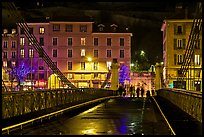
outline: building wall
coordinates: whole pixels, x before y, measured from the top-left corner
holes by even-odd
[[[178,20],[165,20],[162,26],[163,36],[163,50],[164,70],[164,81],[167,87],[172,87],[173,83],[177,80],[178,76],[178,70],[179,70],[181,66],[182,65],[178,63],[178,54],[181,55],[182,60],[183,60],[187,46],[189,37],[193,23],[193,20],[187,19],[182,19]],[[198,49],[195,48],[193,57],[191,61],[191,66],[186,76],[186,88],[190,90],[196,90],[195,87],[194,82],[199,81],[201,81],[202,77],[202,70],[201,72],[202,66],[202,33],[201,31],[200,38],[200,48]],[[185,39],[185,48],[178,48],[179,44],[178,43],[178,39],[182,39],[181,40]],[[183,33],[179,34],[175,34],[175,25],[177,29],[177,27],[182,25]],[[195,55],[200,55],[199,60],[200,58],[200,63],[199,65],[195,64]],[[199,72],[201,73],[200,77],[194,76]],[[174,41],[175,38],[177,41],[176,46],[174,42]],[[182,41],[181,43],[182,47],[183,45]],[[175,65],[175,61],[176,59],[176,63]]]
[[[132,33],[121,33],[93,32],[92,28],[93,22],[50,22],[48,23],[28,23],[28,27],[33,28],[33,33],[37,40],[43,37],[44,39],[44,44],[43,48],[47,54],[53,62],[57,62],[57,66],[60,70],[75,86],[80,87],[84,87],[85,84],[88,87],[99,87],[103,83],[106,78],[106,75],[108,71],[107,62],[108,61],[112,62],[113,58],[117,58],[120,64],[125,63],[130,68],[131,56],[131,39]],[[24,59],[29,60],[33,66],[38,66],[37,68],[43,65],[44,69],[42,70],[38,70],[38,74],[35,75],[35,79],[39,79],[39,73],[45,73],[44,76],[45,76],[44,80],[47,80],[52,73],[52,72],[47,66],[45,62],[39,57],[38,53],[34,50],[34,57],[32,58],[28,57],[28,50],[33,47],[29,45],[28,39],[25,36],[26,35],[20,33],[20,28],[18,28],[18,34],[19,32],[18,41],[19,46],[18,51],[20,54],[20,49],[23,48],[25,49],[25,55]],[[65,24],[73,24],[73,32],[65,32]],[[60,24],[60,31],[53,32],[53,24]],[[87,25],[87,32],[80,32],[80,25]],[[20,37],[25,37],[25,46],[20,46]],[[107,38],[112,38],[112,45],[108,47],[106,42]],[[93,62],[98,62],[98,70],[93,70]],[[39,28],[44,26],[45,34],[39,34]],[[124,54],[124,58],[120,58],[120,49],[124,49],[125,53]],[[106,53],[108,49],[112,51],[112,57],[107,57]],[[99,38],[98,39],[98,46],[94,46],[93,42],[95,37]],[[81,49],[85,49],[86,52],[85,57],[81,57]],[[119,42],[120,38],[124,38],[124,46],[122,47]],[[68,61],[72,62],[72,70],[68,70]],[[57,45],[53,45],[53,37],[58,39]],[[68,46],[68,38],[72,38],[72,46]],[[81,45],[81,37],[86,39],[85,45]],[[81,70],[81,62],[85,62],[85,70]],[[94,58],[94,49],[98,51],[98,57]],[[53,50],[57,50],[57,57],[53,57]],[[72,57],[68,57],[68,50],[72,50]],[[92,57],[92,61],[90,63],[87,59],[88,57]],[[94,77],[94,73],[98,73],[98,77]],[[97,82],[99,84],[93,84]],[[83,82],[81,84],[78,82]]]

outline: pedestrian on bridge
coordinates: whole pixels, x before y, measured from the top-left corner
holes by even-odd
[[[129,89],[130,93],[130,97],[135,97],[135,89],[133,85],[131,85]]]
[[[144,87],[142,87],[141,90],[141,97],[143,97],[144,93]]]
[[[136,90],[137,97],[139,97],[140,88],[138,86]]]

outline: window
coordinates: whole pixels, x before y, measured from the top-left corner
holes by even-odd
[[[81,79],[85,79],[85,74],[81,74]]]
[[[44,46],[44,37],[40,37],[39,40],[40,46]]]
[[[3,52],[3,58],[7,58],[7,52]]]
[[[73,25],[71,24],[66,24],[65,28],[66,26],[65,31],[68,32],[72,32],[73,31],[72,28],[73,30]]]
[[[124,46],[124,38],[120,38],[120,46]]]
[[[68,52],[68,57],[72,57],[72,50],[69,49]]]
[[[107,50],[107,57],[111,57],[111,50]]]
[[[57,57],[57,49],[54,49],[53,52],[53,57]]]
[[[12,41],[12,48],[15,48],[16,46],[16,41]]]
[[[24,29],[22,27],[20,30],[20,34],[25,34]]]
[[[195,65],[200,65],[200,55],[195,55]]]
[[[200,49],[200,40],[199,38],[195,44],[195,49]]]
[[[81,45],[85,45],[86,43],[86,39],[85,38],[81,38]]]
[[[108,61],[107,64],[106,62],[108,70],[112,69],[111,68],[112,62]]]
[[[98,73],[94,73],[94,78],[98,78]]]
[[[174,39],[174,49],[185,49],[186,43],[186,39]]]
[[[8,41],[4,41],[3,44],[4,42],[3,47],[6,48],[8,47]]]
[[[12,61],[11,64],[13,67],[16,66],[16,62],[14,61]]]
[[[24,49],[20,49],[20,55],[23,59],[25,55],[24,54]]]
[[[98,62],[94,62],[94,70],[98,70]]]
[[[68,62],[68,70],[72,70],[72,62]]]
[[[81,56],[85,56],[85,49],[81,49]]]
[[[94,38],[94,46],[98,46],[98,38]]]
[[[34,41],[33,43],[34,39],[33,38],[29,38],[29,45],[33,45]]]
[[[29,33],[32,34],[33,34],[33,28],[29,28]]]
[[[12,52],[12,58],[16,58],[16,52]]]
[[[23,37],[21,37],[20,40],[20,45],[23,46],[24,46],[25,42],[25,38]]]
[[[53,24],[53,31],[60,31],[60,24]]]
[[[7,67],[7,61],[3,61],[3,67]]]
[[[120,50],[120,58],[124,58],[124,50]]]
[[[87,32],[87,25],[80,25],[80,32]]]
[[[29,49],[29,56],[31,59],[34,55],[33,49]]]
[[[70,79],[74,78],[73,77],[73,74],[67,74],[67,78]]]
[[[184,26],[185,27],[186,26],[180,25],[174,25],[174,34],[179,34],[177,35],[182,34],[186,33],[185,32]]]
[[[54,36],[52,43],[53,41],[53,46],[57,45],[58,41],[59,40],[55,37]]]
[[[98,50],[94,50],[94,57],[98,57]]]
[[[72,38],[68,38],[67,41],[68,39],[68,46],[72,46]]]
[[[107,38],[107,46],[111,46],[111,38]]]
[[[81,70],[85,70],[85,62],[81,62]]]
[[[177,26],[177,34],[182,34],[182,26]]]
[[[39,34],[44,34],[45,32],[45,28],[44,27],[40,27],[39,30]]]
[[[181,65],[183,61],[183,55],[179,54],[177,56],[177,64]]]
[[[44,70],[44,67],[43,66],[39,66],[39,70]]]

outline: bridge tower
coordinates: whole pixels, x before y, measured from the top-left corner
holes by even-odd
[[[117,90],[118,89],[119,81],[118,75],[119,71],[118,72],[119,66],[117,60],[118,59],[113,59],[111,67],[111,88],[109,89],[113,90]]]
[[[155,68],[155,90],[158,90],[162,88],[163,86],[162,87],[163,81],[163,65],[160,63],[156,63]]]

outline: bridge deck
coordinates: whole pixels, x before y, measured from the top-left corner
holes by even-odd
[[[98,105],[93,108],[83,112],[71,118],[65,114],[61,116],[56,119],[39,125],[33,126],[27,128],[10,134],[31,135],[55,135],[59,134],[66,135],[82,135],[86,134],[99,135],[129,135],[133,134],[156,135],[171,135],[169,128],[164,119],[155,105],[153,105],[152,100],[145,98],[118,98],[116,99],[111,99],[103,103]]]

